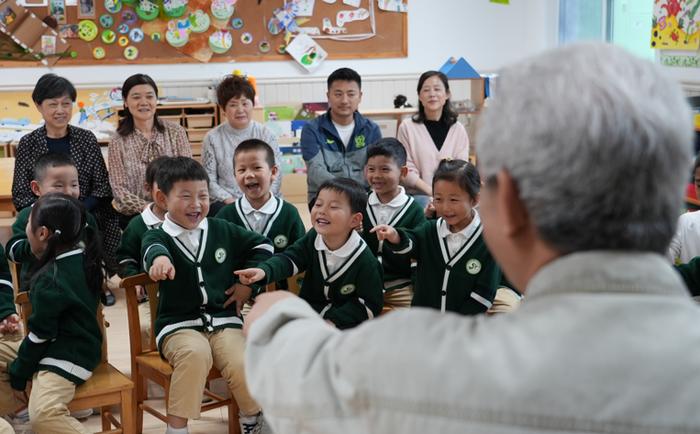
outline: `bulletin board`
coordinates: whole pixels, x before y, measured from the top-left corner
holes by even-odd
[[[65,6],[65,24],[59,24],[57,29],[70,45],[69,49],[60,56],[56,66],[115,64],[159,64],[293,60],[284,50],[289,40],[293,40],[297,33],[271,33],[269,23],[275,12],[287,4],[286,0],[239,0],[235,3],[233,16],[225,20],[214,19],[211,9],[212,0],[190,0],[186,2],[186,12],[179,18],[166,18],[162,11],[159,17],[152,21],[137,20],[129,22],[128,18],[133,18],[134,6],[139,0],[94,0],[94,18],[78,17],[79,9],[85,0],[77,0],[79,6]],[[306,17],[295,17],[299,27],[320,29],[320,35],[310,35],[328,54],[331,59],[406,57],[408,53],[407,40],[407,13],[380,9],[378,4],[393,3],[386,0],[338,0],[331,3],[325,0],[310,1],[313,6],[313,15]],[[177,49],[167,42],[165,36],[168,30],[180,20],[191,21],[186,18],[200,9],[211,16],[211,26],[203,33],[189,33],[188,43]],[[347,22],[343,25],[345,34],[331,35],[322,30],[324,18],[328,18],[335,28],[339,12],[357,11],[359,7],[369,11],[371,16],[366,19]],[[209,36],[220,29],[231,34],[232,47],[223,54],[213,53],[209,43]],[[76,24],[85,19],[92,21],[97,27],[98,36],[90,43],[78,38]],[[36,60],[6,60],[0,52],[0,67],[40,65]],[[53,0],[47,0],[49,6],[26,8],[42,19],[48,15]],[[105,43],[100,36],[107,29],[115,31],[115,42]],[[136,27],[144,33],[140,42],[132,39],[130,33]],[[109,29],[102,25],[102,16],[111,16],[113,22]],[[135,59],[127,59],[125,53],[129,50],[139,52]],[[102,59],[95,59],[94,50],[102,48],[104,55]],[[122,6],[118,12],[109,13],[106,4],[114,9],[117,2]],[[127,33],[123,34],[121,24],[127,24],[129,28]],[[398,4],[406,8],[406,0],[398,0]],[[261,49],[260,42],[267,46],[268,52]],[[345,40],[330,39],[341,35]],[[160,5],[170,0],[158,0]]]

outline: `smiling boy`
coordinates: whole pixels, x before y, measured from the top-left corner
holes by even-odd
[[[274,249],[263,236],[222,220],[205,218],[209,210],[208,175],[199,163],[187,157],[174,157],[163,163],[156,177],[156,201],[164,201],[168,210],[161,228],[146,231],[142,244],[143,265],[153,280],[161,281],[159,289],[160,297],[155,325],[156,343],[161,354],[173,367],[167,413],[168,433],[186,433],[188,420],[200,416],[202,394],[208,373],[213,365],[222,373],[240,409],[241,432],[258,433],[262,425],[260,408],[247,391],[243,367],[244,338],[241,332],[242,322],[240,309],[251,296],[251,288],[236,284],[233,271],[244,266],[248,267],[269,257]],[[226,291],[235,287],[233,297],[227,301]]]
[[[363,237],[372,251],[382,263],[384,280],[384,306],[394,308],[409,307],[413,296],[412,270],[410,258],[404,255],[395,255],[391,250],[384,247],[384,243],[379,241],[376,234],[370,232],[373,227],[384,224],[394,227],[414,228],[426,221],[422,208],[411,196],[407,195],[400,183],[406,176],[408,170],[406,165],[407,157],[404,146],[395,138],[384,138],[369,147],[367,154],[367,162],[365,166],[365,177],[372,190],[369,196],[363,220]]]
[[[225,206],[216,214],[216,218],[223,219],[260,234],[273,241],[275,253],[280,253],[303,236],[306,232],[303,223],[295,206],[275,196],[271,191],[271,186],[277,178],[279,169],[275,162],[274,150],[265,142],[258,139],[250,139],[242,142],[238,145],[234,153],[234,173],[239,187],[244,195],[231,204]],[[278,289],[287,289],[286,280],[275,283]]]
[[[312,229],[283,253],[276,255],[254,268],[237,271],[242,284],[277,281],[306,270],[299,296],[305,300],[328,322],[341,329],[351,328],[379,314],[383,308],[381,267],[363,239],[355,230],[362,222],[362,213],[366,205],[367,196],[361,185],[348,178],[338,178],[324,182],[320,187],[318,196],[311,211]]]

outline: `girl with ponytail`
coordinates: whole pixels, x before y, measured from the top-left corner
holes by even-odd
[[[103,254],[99,234],[92,228],[87,226],[87,214],[81,203],[73,197],[58,192],[41,196],[32,208],[26,231],[32,253],[38,258],[33,270],[29,294],[32,305],[32,313],[29,317],[27,335],[19,347],[17,356],[8,367],[10,385],[19,399],[26,398],[24,391],[28,381],[32,381],[32,391],[27,403],[33,431],[37,433],[73,432],[88,432],[77,420],[71,417],[67,405],[73,398],[76,386],[88,380],[101,358],[102,335],[96,318],[99,301],[106,274],[112,271],[112,267]]]

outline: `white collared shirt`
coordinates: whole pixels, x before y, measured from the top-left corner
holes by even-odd
[[[360,235],[354,229],[344,245],[335,251],[329,249],[323,240],[321,235],[318,234],[314,242],[314,247],[319,251],[325,251],[326,255],[326,263],[329,275],[331,275],[337,271],[363,241]]]
[[[154,213],[152,209],[155,204],[152,202],[147,204],[147,205],[142,212],[141,215],[145,225],[150,229],[158,228],[162,225],[163,221]]]
[[[240,199],[241,205],[241,209],[243,212],[246,219],[252,230],[258,233],[262,233],[268,221],[277,209],[277,200],[272,193],[270,199],[259,209],[255,209],[244,195]]]
[[[405,193],[405,189],[399,185],[400,192],[392,200],[387,203],[382,203],[376,193],[372,191],[368,198],[368,203],[372,209],[373,212],[376,219],[376,224],[388,224],[396,214],[405,204],[409,200],[409,196]]]
[[[208,228],[208,222],[207,218],[204,218],[195,229],[189,230],[177,224],[170,219],[169,213],[166,213],[165,219],[162,225],[162,229],[169,235],[179,240],[191,252],[192,256],[197,257],[198,249],[199,251],[201,233]]]
[[[480,218],[478,212],[473,208],[473,218],[469,225],[462,230],[456,233],[451,232],[446,222],[442,219],[440,220],[440,224],[438,228],[438,236],[446,240],[450,257],[453,257],[459,250],[469,239],[477,229],[480,223]]]

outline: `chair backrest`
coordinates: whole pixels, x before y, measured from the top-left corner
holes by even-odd
[[[303,281],[305,275],[304,271],[288,278],[288,290],[296,295],[300,294],[301,285]]]
[[[158,282],[153,282],[145,272],[137,275],[123,279],[121,285],[125,290],[127,305],[127,311],[129,331],[130,348],[133,362],[135,356],[148,352],[153,351],[157,348],[155,342],[154,325],[156,317],[158,302],[158,292],[159,286]],[[148,342],[143,342],[141,331],[141,322],[138,309],[139,304],[137,296],[138,286],[145,287],[148,297],[148,304],[150,312],[149,337]]]
[[[21,270],[21,263],[17,263],[8,261],[13,284],[13,290],[15,303],[23,326],[23,333],[26,335],[28,331],[28,320],[32,312],[32,305],[29,296],[29,291],[19,291],[19,278]],[[108,359],[108,352],[106,328],[107,324],[104,318],[103,307],[100,302],[97,309],[96,318],[102,336],[101,361],[106,363]]]

